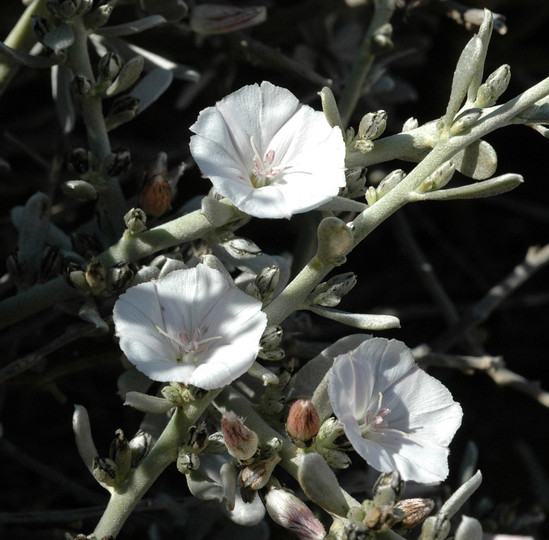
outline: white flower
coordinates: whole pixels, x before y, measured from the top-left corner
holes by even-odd
[[[260,218],[289,218],[292,214],[305,212],[331,200],[345,184],[344,166],[345,146],[340,129],[329,125],[323,113],[301,104],[290,91],[263,81],[260,87],[256,84],[244,87],[222,99],[214,106],[201,111],[197,121],[190,128],[196,135],[191,137],[190,150],[204,176],[209,178],[218,192],[229,200],[241,211]]]
[[[175,381],[196,386],[208,390],[225,386],[247,371],[253,363],[259,349],[259,340],[266,326],[266,316],[261,310],[262,304],[230,284],[219,271],[200,264],[194,268],[173,271],[164,278],[130,287],[116,302],[113,315],[117,335],[120,339],[120,346],[127,357],[137,368],[153,380],[166,382]]]
[[[337,357],[329,373],[328,394],[335,415],[343,425],[345,433],[355,450],[374,468],[382,472],[398,471],[403,479],[426,483],[444,480],[448,474],[448,446],[461,423],[462,413],[460,405],[453,401],[451,394],[443,384],[417,367],[410,350],[400,341],[375,338],[363,342],[355,350]]]

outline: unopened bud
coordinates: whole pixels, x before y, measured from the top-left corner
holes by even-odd
[[[281,326],[268,326],[264,332],[260,340],[260,347],[265,351],[274,350],[272,349],[278,348],[281,342],[283,333]]]
[[[198,33],[209,35],[231,32],[262,23],[266,20],[267,14],[266,8],[262,6],[241,7],[210,4],[203,4],[194,7],[191,12],[190,17],[190,26],[192,30]]]
[[[108,175],[112,177],[118,176],[127,172],[131,169],[132,164],[130,150],[123,148],[121,148],[107,155],[101,164],[101,170],[105,172]]]
[[[171,198],[171,189],[165,175],[157,174],[150,178],[144,185],[140,194],[139,204],[148,215],[155,217],[160,217],[170,208]]]
[[[131,283],[134,276],[134,272],[126,262],[119,262],[108,270],[107,281],[107,288],[109,293],[113,294],[118,293],[126,289]]]
[[[343,297],[357,284],[357,278],[355,274],[351,272],[347,273],[335,276],[326,282],[319,284],[309,296],[312,303],[327,307],[334,307],[338,305]]]
[[[120,96],[114,100],[105,119],[107,129],[111,130],[122,124],[126,123],[135,117],[140,106],[140,100],[130,95],[125,95]]]
[[[192,425],[188,433],[189,437],[185,445],[190,448],[193,452],[197,453],[201,452],[205,449],[208,444],[208,435],[205,422],[202,422],[197,425]]]
[[[116,464],[117,473],[123,477],[126,475],[130,468],[131,464],[131,450],[122,430],[118,429],[115,433],[116,437],[112,441],[109,452],[109,457]]]
[[[405,499],[400,501],[395,504],[395,507],[399,508],[404,511],[404,517],[401,522],[402,526],[406,529],[411,529],[423,522],[433,509],[434,507],[434,500],[423,498],[413,498],[411,499]]]
[[[286,430],[292,439],[306,443],[316,436],[320,427],[320,418],[314,404],[309,399],[301,399],[293,403],[289,411],[286,423]]]
[[[371,206],[378,200],[378,195],[375,187],[373,186],[369,186],[365,194],[365,198],[368,205]]]
[[[258,438],[256,433],[245,426],[240,418],[234,412],[230,411],[223,414],[221,422],[221,427],[227,449],[230,455],[242,461],[248,460],[256,453],[258,446]]]
[[[66,158],[68,163],[73,169],[77,173],[82,175],[86,173],[90,169],[91,165],[91,152],[84,148],[75,146],[67,151]]]
[[[340,190],[340,196],[355,199],[365,194],[366,173],[366,169],[361,167],[357,167],[349,169],[345,172],[346,186]]]
[[[390,52],[394,46],[392,40],[392,26],[390,23],[386,23],[377,28],[371,41],[371,49],[373,54],[376,55],[384,54]]]
[[[240,477],[240,485],[255,490],[263,489],[268,482],[275,467],[281,459],[277,453],[264,461],[254,463],[242,469]]]
[[[378,110],[380,111],[368,113],[361,119],[358,130],[358,135],[359,139],[372,140],[376,139],[382,135],[386,128],[387,120],[387,113],[382,110]]]
[[[93,294],[95,295],[103,293],[107,287],[107,270],[103,263],[96,259],[92,259],[88,264],[86,269],[85,276],[87,282]]]
[[[100,5],[87,14],[84,18],[85,25],[89,28],[95,29],[104,25],[107,23],[113,11],[115,2],[112,0],[111,1]]]
[[[236,237],[223,243],[222,245],[226,250],[230,256],[239,259],[247,259],[254,258],[262,254],[262,250],[252,241],[248,239],[239,237]]]
[[[379,184],[376,189],[378,199],[382,198],[385,195],[391,191],[395,187],[405,178],[406,174],[402,169],[396,169],[391,172],[381,180]]]
[[[31,15],[31,21],[32,29],[38,41],[42,43],[44,36],[50,32],[50,27],[49,23],[47,19],[41,16],[37,15]]]
[[[187,474],[192,471],[198,470],[200,466],[200,459],[198,455],[183,448],[180,448],[178,454],[176,465],[179,472],[183,474]]]
[[[63,276],[68,285],[78,290],[83,291],[89,291],[89,285],[86,279],[86,274],[78,264],[71,262],[68,263],[63,272]]]
[[[91,81],[87,78],[82,76],[75,76],[72,81],[71,85],[75,93],[80,96],[87,96],[92,93],[93,85]]]
[[[113,52],[108,52],[99,59],[98,65],[98,69],[100,77],[103,81],[110,81],[114,80],[120,71],[122,65],[122,61],[121,57],[117,54]]]
[[[146,456],[149,452],[152,445],[152,437],[149,433],[139,430],[134,437],[130,440],[129,445],[131,453],[131,467],[133,468],[137,467]]]
[[[269,303],[278,284],[280,273],[279,267],[276,265],[272,265],[272,266],[264,268],[258,274],[254,281],[263,302],[264,303]]]
[[[323,87],[319,95],[321,99],[322,108],[325,116],[328,122],[331,127],[338,127],[342,128],[343,125],[333,91],[328,87]]]
[[[223,436],[222,432],[216,432],[208,436],[204,450],[203,448],[203,453],[210,454],[220,454],[226,451],[226,447]]]
[[[117,467],[113,460],[109,458],[103,458],[95,457],[93,464],[93,468],[92,473],[98,482],[105,484],[108,486],[114,486],[116,483]]]
[[[388,505],[393,505],[399,500],[404,489],[404,483],[402,480],[398,471],[391,471],[393,472],[381,474],[374,485],[372,491],[373,500],[375,504],[379,506]]]
[[[383,506],[370,508],[366,513],[363,523],[367,526],[370,531],[381,532],[389,530],[392,526],[403,518],[404,513],[402,510],[390,505],[385,505]]]
[[[417,119],[413,117],[410,117],[409,119],[404,122],[402,129],[402,133],[407,132],[417,128],[419,125],[419,123]]]
[[[145,230],[146,230],[146,221],[147,223],[146,213],[140,208],[133,208],[125,214],[124,219],[125,224],[130,234],[137,234]]]
[[[497,100],[505,91],[509,85],[511,73],[509,65],[504,64],[491,74],[487,78],[486,82],[481,85],[478,90],[476,99],[474,103],[474,107],[487,107],[493,105]]]
[[[337,266],[343,265],[346,260],[346,256],[352,248],[353,240],[353,232],[345,222],[335,217],[327,217],[319,224],[317,233],[318,241],[317,257],[321,262]]]
[[[283,489],[275,489],[270,490],[265,497],[265,506],[268,513],[274,522],[296,534],[302,540],[320,540],[325,538],[326,533],[323,526],[303,501],[288,491]]]
[[[465,111],[458,116],[454,121],[451,126],[450,131],[451,135],[457,135],[470,128],[475,125],[477,121],[480,117],[483,111],[479,108],[473,108]]]

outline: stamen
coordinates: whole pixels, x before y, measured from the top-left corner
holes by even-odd
[[[184,357],[188,360],[192,360],[194,355],[203,353],[207,348],[207,344],[219,339],[222,339],[222,336],[214,336],[203,339],[201,339],[200,329],[196,328],[192,331],[193,338],[191,341],[185,332],[179,332],[178,339],[170,335],[156,324],[155,326],[159,333],[168,339],[176,345],[177,345],[179,352],[183,353]]]
[[[252,136],[250,136],[250,142],[254,153],[253,162],[254,167],[251,175],[250,180],[255,188],[263,187],[269,184],[271,180],[275,178],[280,173],[281,169],[271,167],[275,158],[275,151],[271,149],[265,155],[265,159],[261,158],[260,154],[256,147]]]

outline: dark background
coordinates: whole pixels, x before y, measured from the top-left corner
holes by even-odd
[[[4,432],[0,444],[0,538],[62,539],[64,531],[92,531],[97,517],[57,515],[53,511],[86,508],[106,502],[106,496],[87,472],[76,451],[70,424],[74,402],[87,406],[98,450],[106,454],[115,429],[122,427],[128,435],[138,429],[140,414],[121,405],[115,382],[122,371],[118,350],[110,337],[83,339],[49,356],[36,369],[9,382],[0,389],[0,418]],[[402,210],[418,243],[460,313],[479,300],[522,260],[529,246],[547,244],[549,236],[548,141],[532,130],[518,125],[492,134],[486,139],[498,150],[498,173],[515,172],[524,175],[525,183],[511,193],[487,200],[427,203]],[[543,516],[549,508],[549,487],[547,480],[548,411],[533,399],[508,388],[499,388],[482,372],[473,375],[438,368],[430,371],[447,385],[464,409],[464,423],[451,446],[449,486],[457,488],[459,468],[470,440],[479,448],[478,466],[484,474],[484,482],[466,512],[483,520],[486,530],[549,537]],[[190,84],[177,81],[154,105],[131,123],[112,132],[112,147],[130,147],[134,166],[122,183],[128,199],[136,195],[144,167],[162,150],[168,153],[170,165],[189,160],[188,129],[200,110],[241,86],[266,79],[286,87],[318,109],[317,86],[242,57],[231,37],[198,38],[180,29],[169,28],[138,35],[133,41],[205,73],[212,69],[216,77],[186,109],[174,111],[174,102]],[[51,195],[55,204],[53,221],[68,232],[93,217],[93,205],[70,202],[59,192],[58,183],[71,177],[63,163],[64,150],[72,143],[86,144],[81,123],[70,139],[63,137],[56,123],[47,70],[39,72],[22,69],[0,101],[0,155],[9,162],[12,170],[0,172],[0,238],[2,271],[6,256],[17,247],[17,235],[9,220],[9,209],[24,202],[39,189]],[[435,9],[437,2],[425,2],[415,9],[397,11],[394,21],[395,52],[404,53],[386,66],[396,86],[393,90],[373,94],[360,102],[353,123],[356,127],[363,113],[382,108],[389,112],[388,135],[398,131],[406,119],[414,115],[422,123],[444,114],[455,62],[471,33]],[[390,310],[401,318],[402,329],[379,334],[400,339],[411,347],[431,342],[447,328],[438,306],[424,288],[399,239],[398,223],[391,217],[349,257],[342,271],[356,271],[360,282],[341,307],[350,311],[373,312]],[[473,334],[488,355],[503,356],[508,368],[548,388],[549,269],[541,269]],[[346,67],[332,55],[334,43],[326,40],[325,21],[333,19],[336,31],[341,26],[340,47],[356,51],[352,24],[367,25],[369,7],[348,10],[343,2],[269,2],[269,20],[248,34],[288,55],[309,59],[319,73],[339,81]],[[502,100],[509,99],[548,75],[548,37],[549,4],[544,0],[470,1],[466,5],[489,8],[507,16],[508,34],[494,34],[486,63],[486,75],[505,62],[511,65],[512,81]],[[61,333],[75,319],[52,310],[15,326],[0,337],[3,365],[34,350]],[[243,232],[271,254],[282,252],[303,225],[300,217],[288,221],[252,222]],[[151,522],[158,523],[160,538],[193,538],[192,529],[159,511],[132,517],[119,538],[144,538]],[[193,167],[183,176],[174,208],[210,187]],[[171,470],[153,488],[150,499],[162,492],[181,499],[187,495],[184,479]],[[348,329],[315,317],[309,340],[330,341],[348,333]],[[3,38],[22,9],[18,1],[3,1],[0,29]],[[27,523],[13,515],[25,512],[40,513],[37,522]],[[384,173],[398,167],[410,171],[412,163],[382,164]],[[132,9],[125,7],[114,13],[123,20],[132,20]],[[365,468],[355,457],[353,468],[359,475]],[[459,343],[451,352],[468,353],[467,347]],[[286,537],[283,531],[273,525],[273,537]],[[32,157],[24,146],[37,153],[43,163]]]

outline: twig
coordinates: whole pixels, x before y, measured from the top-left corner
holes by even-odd
[[[31,472],[35,473],[60,488],[65,492],[70,494],[77,499],[85,503],[100,504],[105,500],[105,497],[89,490],[79,483],[68,477],[61,472],[48,467],[33,457],[25,453],[19,448],[3,437],[0,441],[0,453],[2,457],[3,466],[6,466],[7,460],[12,460]]]
[[[438,367],[458,369],[466,373],[471,374],[475,371],[487,371],[493,369],[497,369],[503,365],[503,358],[500,356],[492,356],[486,355],[478,356],[454,355],[432,352],[425,353],[424,348],[420,346],[413,351],[415,357],[419,365],[424,369],[433,366]]]
[[[95,326],[88,323],[77,323],[68,327],[63,334],[32,353],[15,360],[0,370],[0,384],[5,382],[26,371],[35,365],[47,355],[64,346],[82,337],[89,335],[95,331]]]
[[[292,74],[299,78],[307,80],[320,88],[326,86],[331,87],[334,82],[330,79],[322,76],[312,70],[307,66],[290,58],[281,52],[268,46],[263,43],[248,36],[241,32],[237,32],[232,35],[227,35],[227,39],[241,52],[251,61],[261,60],[268,64],[270,68],[274,67],[278,68],[287,74]]]
[[[440,336],[432,345],[433,350],[444,352],[454,345],[462,335],[483,322],[519,287],[545,265],[549,262],[549,244],[542,248],[536,247],[530,247],[523,262],[516,266],[511,273],[498,284],[490,289],[486,296],[473,306],[459,322]]]
[[[500,386],[508,386],[534,399],[544,406],[549,408],[549,392],[542,389],[537,381],[530,381],[524,377],[504,367],[496,367],[498,368],[488,369],[487,374]]]

